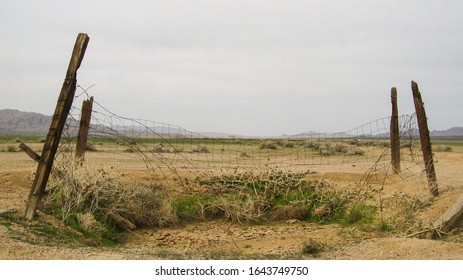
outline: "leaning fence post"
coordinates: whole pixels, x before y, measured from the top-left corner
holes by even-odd
[[[424,105],[421,96],[418,86],[416,82],[412,81],[412,90],[417,118],[420,135],[420,138],[424,161],[426,174],[430,191],[433,196],[438,196],[438,188],[437,179],[434,166],[432,150],[430,137]]]
[[[392,87],[391,90],[392,115],[391,117],[390,130],[391,154],[391,163],[393,168],[393,172],[397,174],[401,171],[400,156],[400,143],[398,114],[397,95],[397,91],[395,87]]]
[[[50,127],[45,142],[30,193],[26,204],[24,216],[28,219],[33,219],[42,198],[52,167],[54,159],[60,140],[63,129],[72,104],[76,88],[76,73],[83,59],[89,38],[85,33],[79,33],[75,43],[72,55],[69,64],[64,82],[62,86]]]
[[[79,129],[77,138],[76,151],[76,160],[83,162],[84,157],[85,153],[87,144],[88,134],[90,126],[91,117],[93,105],[93,96],[88,100],[84,100],[82,104],[81,116]]]

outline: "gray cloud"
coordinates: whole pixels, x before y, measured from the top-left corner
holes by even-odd
[[[96,84],[90,91],[101,104],[122,115],[177,124],[196,131],[214,131],[258,135],[288,134],[311,130],[326,131],[346,130],[390,113],[389,88],[397,85],[399,92],[399,110],[405,114],[413,111],[409,81],[413,79],[419,83],[432,129],[444,129],[453,126],[463,126],[460,110],[463,102],[461,95],[463,67],[462,47],[463,19],[463,2],[459,1],[249,1],[200,0],[196,1],[17,1],[0,4],[0,92],[3,107],[51,114],[54,106],[77,32],[87,32],[91,39],[79,76],[81,86]]]

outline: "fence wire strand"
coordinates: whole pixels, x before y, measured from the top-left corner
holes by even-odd
[[[354,128],[348,131],[332,133],[306,133],[290,136],[265,139],[257,138],[214,137],[190,131],[178,126],[155,121],[127,118],[110,111],[96,100],[94,101],[89,133],[89,144],[96,153],[111,155],[108,165],[127,164],[132,161],[142,160],[154,185],[184,184],[192,175],[207,172],[241,169],[261,169],[271,167],[294,170],[305,170],[322,167],[336,168],[341,167],[352,168],[365,165],[363,172],[368,173],[372,170],[376,173],[390,169],[390,117],[382,118]],[[419,149],[417,123],[415,115],[399,115],[402,172],[398,175],[404,179],[414,176],[422,176],[424,168]],[[78,132],[81,110],[74,105],[69,115],[63,136],[72,144]],[[88,91],[93,85],[85,89],[78,86],[79,91],[73,103],[79,105],[83,99],[90,97]]]

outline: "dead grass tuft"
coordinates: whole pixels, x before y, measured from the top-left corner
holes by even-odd
[[[105,226],[98,222],[92,213],[86,212],[88,213],[77,213],[76,216],[79,226],[86,231],[95,233],[98,235],[102,234],[105,230]]]
[[[326,245],[325,245],[322,243],[315,240],[309,238],[309,239],[304,240],[302,244],[302,254],[306,255],[310,255],[314,257],[316,257],[324,250],[325,250]]]
[[[52,179],[48,187],[48,194],[45,204],[46,208],[60,216],[64,222],[75,217],[83,228],[98,231],[98,227],[94,222],[99,219],[105,221],[111,220],[111,214],[116,214],[138,226],[165,226],[176,222],[176,217],[169,202],[150,187],[142,185],[122,183],[117,176],[103,169],[97,169],[78,164],[71,160],[62,160],[55,163],[55,170],[59,170]]]
[[[271,220],[277,221],[292,220],[294,219],[299,220],[305,220],[310,214],[310,212],[306,204],[298,203],[294,203],[290,205],[279,205],[274,208],[272,213],[271,216]]]

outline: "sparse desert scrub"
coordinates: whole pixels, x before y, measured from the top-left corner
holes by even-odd
[[[312,255],[313,257],[317,257],[322,251],[326,249],[327,246],[320,242],[309,238],[309,239],[304,240],[302,243],[302,254],[305,255]]]
[[[275,140],[275,144],[283,148],[294,148],[294,142],[293,142],[290,140],[285,139],[281,139],[276,141]]]
[[[277,149],[277,145],[274,141],[268,140],[263,142],[262,142],[260,146],[260,149],[264,149],[275,150]]]
[[[192,151],[194,153],[210,153],[210,149],[209,151],[208,147],[204,146],[199,146],[195,147]]]
[[[391,196],[384,198],[380,203],[379,213],[380,227],[386,226],[386,229],[392,231],[410,233],[411,230],[418,231],[428,225],[418,218],[418,214],[432,204],[432,198],[429,194],[421,195],[412,195],[401,193],[396,193]]]
[[[18,152],[18,151],[17,147],[12,145],[8,145],[3,151],[8,152]]]
[[[439,145],[433,149],[437,152],[452,152],[453,150],[453,148],[449,146],[441,145]]]
[[[314,141],[306,142],[304,145],[305,148],[311,149],[315,151],[320,155],[325,156],[348,155],[348,156],[355,155],[364,155],[365,151],[361,149],[357,139],[346,142],[346,143],[342,142],[318,141]]]
[[[164,149],[164,145],[162,144],[158,144],[156,145],[155,145],[152,151],[156,153],[162,153],[167,152],[169,151]]]
[[[92,151],[97,151],[97,149],[94,144],[90,143],[86,143],[86,145],[85,150],[87,151],[94,152]]]

